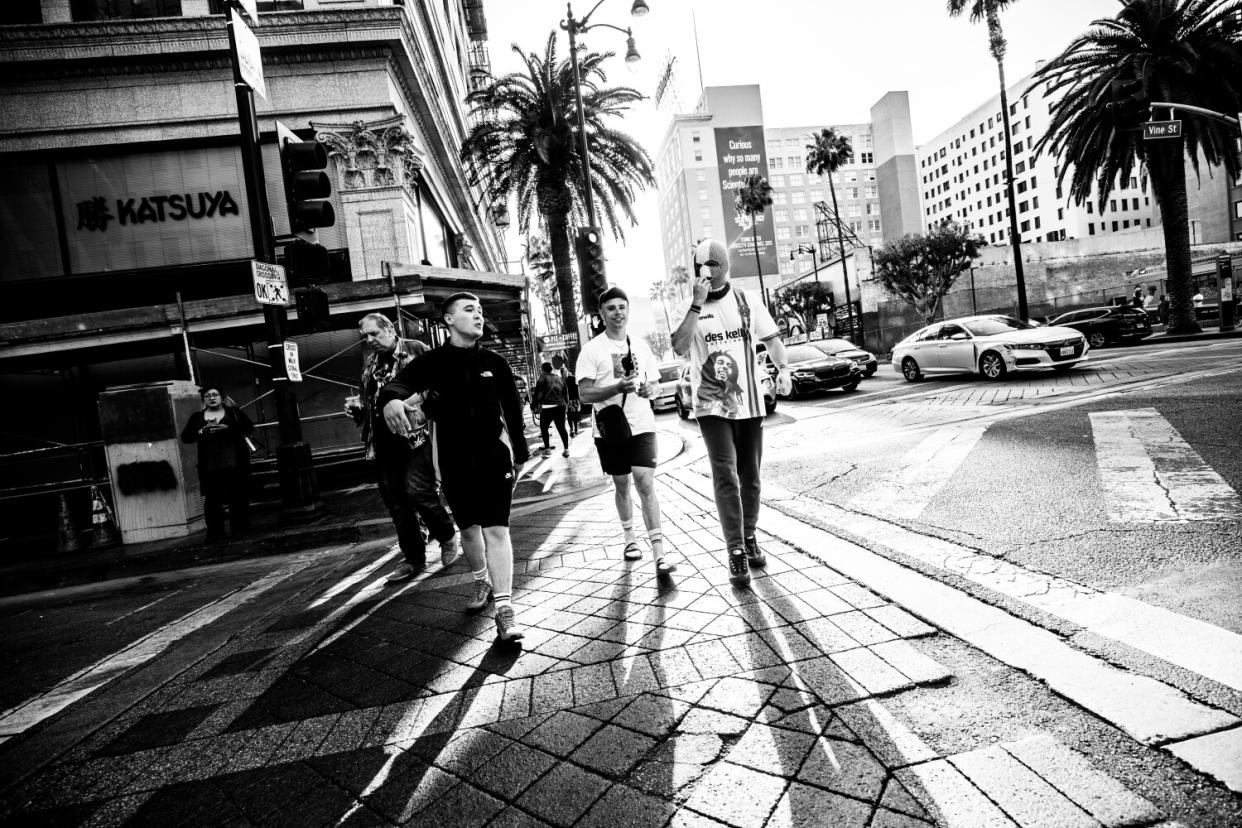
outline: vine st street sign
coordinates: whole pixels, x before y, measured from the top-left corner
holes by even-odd
[[[1167,138],[1178,138],[1182,137],[1182,120],[1169,120],[1165,121],[1144,122],[1143,127],[1143,134],[1144,140],[1151,140]]]

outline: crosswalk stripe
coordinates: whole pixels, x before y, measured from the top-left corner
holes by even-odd
[[[850,507],[878,514],[907,519],[916,519],[954,474],[986,431],[986,425],[942,428],[932,432],[902,457],[895,472],[851,500]]]
[[[1151,408],[1089,413],[1107,514],[1111,522],[1136,523],[1180,522],[1242,518],[1242,504],[1237,494],[1200,456],[1159,412]]]

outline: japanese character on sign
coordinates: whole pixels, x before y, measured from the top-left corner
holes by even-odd
[[[96,196],[89,200],[77,203],[78,217],[77,229],[81,229],[106,231],[108,221],[115,219],[109,210],[106,200],[102,197]]]

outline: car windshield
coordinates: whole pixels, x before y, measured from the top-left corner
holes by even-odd
[[[856,350],[857,346],[845,340],[836,338],[818,341],[810,344],[827,354],[835,354],[844,351]]]
[[[824,354],[815,348],[808,345],[799,344],[797,345],[787,346],[787,355],[790,363],[824,359]]]
[[[1008,333],[1016,330],[1033,329],[1032,325],[1008,316],[995,316],[978,319],[973,319],[959,324],[975,336],[988,336]]]
[[[661,366],[659,369],[659,377],[661,382],[665,382],[674,381],[678,379],[682,368],[678,365],[671,365],[669,366]]]

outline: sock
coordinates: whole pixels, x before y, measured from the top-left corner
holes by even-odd
[[[485,567],[477,571],[472,571],[473,579],[476,581],[486,581],[487,579],[488,571],[485,565]]]
[[[657,560],[664,557],[662,531],[658,529],[648,531],[648,541],[652,549],[653,557]]]
[[[623,521],[621,523],[624,534],[625,541],[627,545],[637,540],[633,530],[633,520]]]
[[[495,609],[499,610],[504,607],[512,608],[511,593],[494,593],[493,597],[494,601]]]

